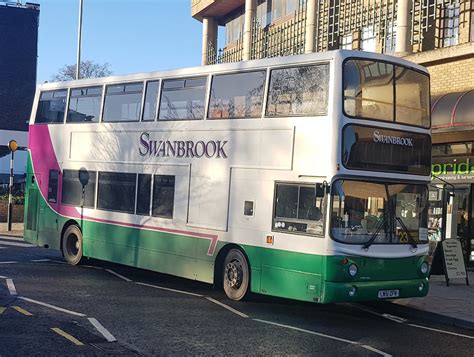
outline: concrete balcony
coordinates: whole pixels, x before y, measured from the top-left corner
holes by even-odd
[[[231,0],[233,1],[225,0],[192,0],[191,7],[191,13],[192,17],[202,22],[203,17],[212,17],[218,19],[223,17],[227,15],[236,9],[245,5],[245,0]]]

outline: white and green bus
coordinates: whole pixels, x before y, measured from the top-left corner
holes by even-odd
[[[41,247],[60,249],[68,263],[77,264],[85,258],[94,258],[223,286],[228,297],[239,301],[249,292],[322,303],[424,296],[428,290],[427,188],[430,181],[431,148],[428,74],[423,67],[395,57],[363,52],[337,51],[114,77],[42,84],[38,87],[30,121],[24,239]]]

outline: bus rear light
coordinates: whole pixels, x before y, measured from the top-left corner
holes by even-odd
[[[418,287],[418,289],[421,293],[423,291],[424,287],[424,283],[420,283]]]
[[[352,297],[356,295],[357,290],[356,286],[353,286],[349,289],[348,294],[351,298]]]

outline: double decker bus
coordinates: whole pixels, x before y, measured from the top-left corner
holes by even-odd
[[[43,84],[38,87],[30,121],[24,239],[39,246],[61,250],[66,261],[74,265],[89,257],[220,285],[230,299],[240,300],[249,292],[322,303],[425,296],[428,290],[427,188],[430,181],[431,149],[428,72],[422,67],[404,60],[379,54],[339,50],[329,52],[132,75]]]

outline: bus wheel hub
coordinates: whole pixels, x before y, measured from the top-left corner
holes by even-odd
[[[243,273],[240,264],[237,263],[239,262],[230,262],[226,267],[225,273],[228,281],[228,285],[232,288],[234,289],[238,289],[240,287],[242,280]]]

